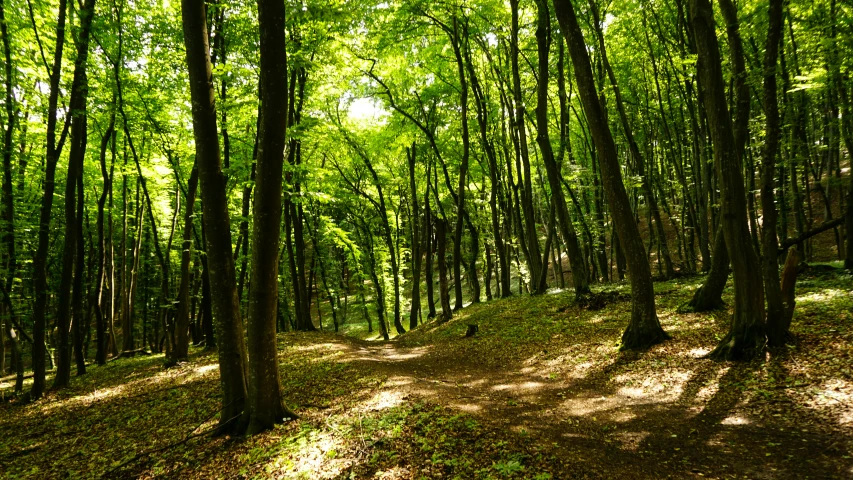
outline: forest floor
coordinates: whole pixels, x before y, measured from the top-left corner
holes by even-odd
[[[727,330],[727,311],[685,315],[676,311],[701,283],[701,276],[656,283],[659,318],[673,339],[644,352],[619,352],[617,346],[630,312],[627,284],[599,286],[609,303],[592,307],[578,306],[570,292],[554,292],[538,297],[518,296],[467,307],[443,325],[429,323],[386,343],[330,333],[280,333],[281,374],[288,403],[301,418],[250,438],[212,438],[205,434],[214,426],[220,397],[215,353],[194,351],[189,362],[164,370],[162,355],[119,359],[72,380],[72,387],[29,405],[0,401],[0,478],[457,478],[461,479],[666,478],[851,478],[853,469],[853,277],[839,269],[812,269],[800,276],[794,329],[798,342],[787,350],[746,364],[716,363],[703,358]],[[0,378],[0,395],[10,396],[13,378]],[[463,337],[468,324],[478,324],[479,332],[471,338]]]

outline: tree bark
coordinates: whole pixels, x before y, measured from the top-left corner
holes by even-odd
[[[57,343],[58,357],[56,374],[53,385],[55,389],[67,387],[70,383],[71,351],[70,339],[72,296],[72,286],[74,274],[74,259],[77,252],[76,243],[78,239],[78,224],[76,216],[76,195],[83,195],[83,191],[77,191],[78,177],[81,173],[85,156],[87,120],[86,106],[88,94],[88,82],[86,72],[90,31],[94,12],[95,0],[87,0],[80,11],[80,32],[77,42],[77,50],[72,87],[72,96],[69,106],[72,118],[70,131],[71,141],[65,192],[65,223],[61,281],[58,294],[58,307],[56,323],[58,332]]]
[[[77,175],[76,217],[77,224],[76,229],[77,234],[72,299],[72,334],[73,350],[77,372],[77,376],[85,375],[86,371],[86,361],[84,347],[85,328],[84,321],[85,311],[83,301],[84,293],[85,261],[85,250],[83,230],[84,200],[82,161]],[[87,134],[84,130],[84,143]]]
[[[204,2],[200,0],[182,0],[182,19],[192,102],[193,124],[203,206],[203,220],[206,233],[206,243],[212,302],[215,313],[215,321],[221,381],[223,392],[221,413],[217,432],[221,434],[240,431],[243,423],[236,420],[243,414],[247,395],[246,370],[246,348],[243,339],[243,329],[236,292],[235,270],[231,247],[230,221],[216,125],[215,95],[213,87]]]
[[[55,188],[55,176],[56,164],[61,153],[64,137],[57,145],[56,136],[57,110],[62,57],[65,35],[67,0],[60,0],[59,5],[56,32],[56,45],[50,79],[50,91],[48,100],[47,145],[45,160],[45,173],[43,185],[43,193],[39,217],[38,246],[33,260],[34,290],[35,299],[33,313],[34,330],[33,339],[33,362],[34,379],[29,398],[35,400],[43,396],[46,380],[45,349],[46,333],[46,315],[48,296],[47,274],[46,269],[48,259],[50,222]],[[71,96],[79,95],[76,90],[72,89]]]
[[[575,69],[575,75],[582,103],[596,147],[603,184],[621,245],[627,256],[626,260],[632,287],[632,312],[630,324],[622,336],[622,349],[646,348],[669,338],[660,325],[655,309],[653,284],[649,264],[646,258],[643,242],[634,219],[628,196],[623,183],[615,145],[602,106],[597,97],[597,92],[585,43],[570,0],[554,0],[554,7],[562,31],[566,38]]]
[[[452,312],[450,304],[450,298],[447,274],[446,249],[447,220],[443,218],[436,218],[436,231],[437,243],[436,252],[438,259],[439,290],[442,312],[439,318],[439,322],[445,322],[452,318]]]
[[[517,158],[522,162],[518,172],[521,191],[519,207],[522,221],[519,234],[524,236],[523,246],[526,245],[526,255],[530,272],[530,284],[532,288],[539,277],[542,268],[540,248],[533,204],[533,192],[525,122],[525,110],[521,87],[519,64],[520,49],[519,44],[519,0],[511,0],[510,5],[512,16],[510,47],[510,54],[514,103],[514,111],[510,122],[515,129]]]
[[[783,346],[788,335],[788,322],[784,307],[779,275],[777,227],[777,217],[775,189],[776,160],[781,134],[781,127],[778,107],[776,74],[778,53],[782,30],[782,22],[783,0],[769,0],[768,29],[765,47],[764,68],[764,86],[763,99],[766,122],[766,135],[763,155],[761,185],[760,193],[763,219],[762,230],[762,246],[764,254],[762,258],[762,269],[765,285],[768,342],[772,346]]]
[[[474,95],[480,138],[481,147],[488,161],[490,186],[489,208],[491,216],[492,235],[494,240],[497,257],[497,284],[499,292],[505,292],[508,296],[510,289],[510,278],[509,261],[502,232],[501,211],[498,205],[504,203],[501,178],[494,143],[488,139],[489,124],[488,119],[489,106],[473,65],[470,48],[466,42],[465,58],[472,91]],[[488,259],[486,286],[487,296],[491,301],[490,283],[491,263]],[[465,37],[468,36],[466,23]],[[487,259],[491,258],[488,252]],[[487,252],[489,248],[487,243]]]
[[[536,36],[538,49],[538,76],[536,117],[537,125],[537,142],[541,151],[554,204],[561,235],[566,245],[572,270],[579,272],[584,271],[584,263],[577,236],[575,231],[562,188],[560,167],[556,162],[548,131],[548,102],[549,58],[551,38],[551,23],[547,0],[537,0],[538,11]],[[588,294],[590,290],[586,275],[572,275],[573,285],[577,296]]]
[[[764,320],[764,290],[760,266],[757,255],[752,246],[748,224],[745,189],[741,163],[727,105],[719,50],[711,4],[708,0],[690,0],[690,13],[699,55],[699,80],[704,93],[705,110],[713,139],[715,163],[721,198],[721,217],[726,247],[732,264],[735,287],[735,303],[730,332],[711,354],[711,358],[733,360],[750,358],[763,348],[765,343]]]
[[[180,279],[177,302],[178,306],[175,321],[175,344],[171,352],[173,362],[184,360],[188,357],[189,342],[190,306],[189,292],[190,288],[190,265],[193,253],[193,241],[192,237],[194,209],[198,183],[198,165],[197,157],[194,162],[188,182],[185,201],[184,224],[181,253]]]
[[[4,263],[7,288],[11,290],[17,269],[17,261],[15,245],[15,224],[14,195],[12,181],[12,164],[13,134],[16,121],[16,117],[13,93],[13,79],[10,40],[5,15],[5,2],[0,0],[0,32],[2,36],[4,60],[4,71],[6,123],[4,132],[2,158],[3,171],[2,192],[3,223],[2,230],[2,243],[5,249],[4,254]],[[20,372],[19,381],[16,385],[16,391],[21,391],[23,367],[20,344],[16,333],[12,325],[14,312],[10,301],[4,328],[0,333],[0,359],[0,375],[5,374],[5,343],[3,336],[4,331],[9,338],[11,349],[11,360],[16,371]]]
[[[421,250],[422,239],[420,229],[420,210],[418,202],[418,193],[416,182],[416,172],[415,168],[417,151],[416,145],[413,141],[412,147],[407,150],[407,156],[409,176],[409,182],[412,211],[410,218],[411,227],[412,277],[411,301],[409,325],[410,330],[417,327],[421,307],[420,292],[420,279],[422,255]]]
[[[285,33],[285,7],[283,2],[275,0],[258,0],[260,39],[260,87],[261,92],[259,144],[253,213],[251,287],[249,294],[249,313],[247,333],[249,357],[248,393],[249,397],[247,412],[249,416],[248,435],[267,430],[286,419],[296,417],[284,406],[278,361],[276,335],[276,322],[278,294],[278,267],[282,206],[282,178],[288,113],[286,44]]]

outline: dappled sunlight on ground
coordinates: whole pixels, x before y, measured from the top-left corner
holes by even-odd
[[[384,390],[377,393],[369,400],[363,403],[360,408],[356,408],[355,411],[378,411],[398,406],[404,402],[406,394],[401,391],[389,390]]]
[[[553,291],[538,297],[519,296],[467,307],[445,323],[427,323],[390,342],[358,340],[327,332],[279,334],[279,357],[285,401],[301,418],[247,439],[197,439],[134,461],[113,476],[151,478],[534,478],[540,472],[555,478],[730,478],[734,476],[752,478],[840,478],[852,468],[849,457],[853,440],[853,379],[850,368],[853,333],[847,320],[853,299],[839,282],[826,288],[805,282],[793,328],[798,342],[785,351],[751,363],[715,363],[705,358],[727,327],[729,311],[700,314],[677,314],[699,280],[693,277],[656,285],[659,318],[673,339],[642,352],[619,352],[618,344],[631,304],[621,296],[596,311],[577,306],[572,291]],[[26,407],[0,405],[0,431],[10,432],[9,440],[0,440],[0,461],[24,477],[23,467],[40,466],[40,478],[102,474],[115,464],[149,448],[160,448],[213,425],[219,401],[218,369],[213,356],[196,353],[188,363],[164,370],[161,358],[121,359],[73,381],[73,388]],[[627,293],[627,284],[608,285],[605,291]],[[480,325],[478,334],[464,338],[468,323]],[[0,389],[11,389],[15,377],[3,377]]]
[[[636,398],[650,397],[662,402],[672,401],[681,395],[684,386],[691,377],[692,371],[667,369],[649,374],[648,372],[616,375],[613,379],[614,385],[625,384],[618,391]]]
[[[818,302],[823,303],[834,299],[853,298],[853,294],[852,290],[834,289],[831,288],[796,296],[796,303],[809,304]]]
[[[723,425],[747,425],[753,422],[747,418],[740,416],[730,416],[723,419],[720,423]]]

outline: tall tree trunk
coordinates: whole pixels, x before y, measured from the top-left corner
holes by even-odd
[[[728,111],[719,50],[711,4],[708,0],[690,0],[690,13],[699,55],[699,80],[704,93],[705,110],[713,139],[715,162],[721,197],[721,217],[726,246],[732,264],[735,289],[735,303],[730,332],[712,353],[711,357],[731,360],[751,357],[762,348],[765,342],[764,329],[764,291],[759,260],[752,246],[748,224],[744,180],[735,137]]]
[[[426,185],[424,193],[424,224],[425,228],[424,237],[425,252],[426,258],[425,275],[425,279],[427,294],[428,318],[431,319],[437,317],[437,312],[435,307],[434,288],[433,235],[433,215],[431,210],[430,195],[430,187],[431,183],[430,174],[430,167],[433,163],[428,163],[426,179]]]
[[[645,159],[638,146],[633,133],[622,98],[615,74],[607,58],[604,37],[595,0],[589,0],[602,63],[612,86],[621,123],[632,157],[635,161],[636,172],[641,178],[641,187],[644,193],[647,204],[655,224],[657,237],[664,263],[665,271],[664,276],[668,279],[674,277],[676,273],[673,265],[655,192],[652,185],[651,170],[647,168]]]
[[[206,234],[204,227],[204,217],[202,213],[202,240],[200,248],[206,251],[199,257],[202,265],[201,277],[202,275],[202,293],[201,304],[199,314],[201,317],[201,325],[204,338],[205,350],[209,351],[217,349],[215,328],[213,321],[211,292],[210,271],[208,265],[206,250],[207,247]]]
[[[13,79],[10,40],[5,15],[5,2],[0,0],[0,36],[2,36],[4,60],[4,71],[6,122],[3,139],[2,163],[3,168],[2,197],[2,243],[4,247],[5,288],[11,291],[17,268],[17,261],[15,243],[15,226],[14,195],[12,181],[12,163],[13,135],[16,117],[13,93]],[[4,331],[9,338],[11,349],[11,361],[19,376],[16,386],[16,392],[22,388],[23,372],[23,366],[18,336],[12,324],[15,314],[10,300],[6,314],[5,326],[0,333],[0,359],[0,375],[5,374],[5,353],[3,335]]]
[[[106,239],[104,229],[104,211],[107,200],[112,189],[112,174],[107,170],[106,161],[106,152],[114,131],[115,121],[115,115],[111,112],[110,123],[102,138],[100,148],[100,165],[103,182],[102,190],[98,200],[97,227],[98,238],[96,259],[98,263],[95,288],[93,294],[96,319],[96,351],[95,360],[98,365],[106,365],[108,342],[107,319],[104,314],[104,285],[107,274],[107,258]]]
[[[512,124],[517,138],[516,147],[521,166],[518,172],[521,186],[520,213],[523,221],[519,234],[525,236],[523,246],[526,245],[526,256],[529,266],[531,287],[538,279],[542,268],[540,248],[533,204],[533,192],[525,122],[525,111],[519,69],[519,0],[511,0],[510,5],[512,17],[510,48],[513,94],[515,107],[512,118]]]
[[[78,176],[82,170],[86,147],[86,139],[87,119],[86,106],[88,94],[88,84],[86,72],[89,38],[95,4],[95,0],[87,0],[80,12],[80,32],[77,42],[77,50],[72,87],[72,96],[69,107],[72,116],[70,132],[71,142],[65,193],[65,225],[61,280],[58,295],[57,327],[58,333],[57,347],[58,353],[57,371],[52,388],[68,387],[70,381],[71,349],[69,338],[71,324],[72,284],[74,272],[74,258],[77,251],[76,244],[78,237],[78,223],[76,217],[76,195],[83,195],[82,191],[77,191]]]
[[[29,399],[36,400],[44,394],[46,368],[45,361],[46,347],[46,314],[48,299],[48,292],[46,264],[48,259],[50,222],[55,188],[55,172],[58,159],[61,153],[64,136],[57,145],[56,139],[57,108],[62,57],[65,35],[67,0],[60,0],[59,5],[56,32],[56,45],[50,79],[50,90],[48,102],[47,137],[47,145],[42,199],[39,217],[38,245],[33,259],[34,291],[35,299],[33,313],[34,330],[33,341],[33,365],[34,379]],[[71,96],[79,95],[76,89],[72,89]]]
[[[841,129],[845,145],[848,151],[848,156],[853,156],[853,109],[847,88],[847,86],[842,83],[839,90],[843,106],[843,112]],[[847,192],[847,209],[845,217],[846,245],[846,253],[844,267],[849,270],[853,270],[853,172],[849,176],[849,182]]]
[[[77,177],[76,219],[77,223],[76,230],[77,235],[72,300],[72,332],[73,350],[77,372],[77,376],[85,375],[86,371],[86,360],[84,350],[85,325],[84,320],[85,312],[83,300],[85,286],[84,282],[85,272],[85,250],[83,230],[84,200],[83,180],[82,161]],[[83,132],[84,138],[87,132]]]
[[[421,249],[422,239],[420,229],[420,224],[421,220],[418,199],[418,193],[416,182],[416,172],[415,168],[417,151],[416,145],[413,141],[411,148],[407,149],[407,154],[409,177],[409,182],[412,211],[410,217],[411,229],[412,280],[411,301],[409,325],[410,330],[417,327],[421,307],[420,294],[420,277],[422,256]]]
[[[447,220],[443,218],[436,218],[436,231],[437,243],[436,252],[438,259],[439,291],[442,310],[441,316],[439,320],[442,322],[448,321],[452,316],[452,312],[450,304],[449,286],[447,276],[446,250]]]
[[[764,70],[764,86],[763,99],[766,122],[766,133],[762,165],[761,192],[761,201],[763,218],[762,231],[762,245],[763,249],[762,266],[767,304],[767,328],[768,340],[771,346],[783,346],[788,334],[787,316],[783,306],[783,300],[779,276],[776,201],[775,191],[776,157],[782,132],[778,108],[776,75],[779,46],[782,32],[782,22],[783,0],[770,0],[768,14],[768,31],[765,45]]]
[[[258,0],[260,39],[260,87],[261,91],[259,144],[253,215],[251,286],[249,294],[249,315],[247,333],[249,357],[249,400],[247,412],[250,416],[247,433],[252,434],[267,430],[287,418],[296,418],[284,405],[279,372],[276,337],[276,322],[278,295],[278,267],[282,204],[282,179],[288,110],[286,53],[282,50],[285,44],[285,3],[275,0]]]
[[[548,130],[548,98],[549,58],[551,39],[551,23],[547,0],[537,0],[538,11],[536,36],[538,49],[538,76],[536,116],[537,126],[537,142],[540,148],[545,166],[561,235],[566,245],[572,270],[579,272],[584,271],[584,263],[579,244],[562,188],[560,167],[556,162]],[[579,296],[587,294],[590,290],[586,275],[572,275],[575,294]]]
[[[217,338],[221,382],[223,391],[218,433],[227,433],[241,430],[242,422],[237,421],[244,411],[247,396],[246,369],[246,348],[243,338],[243,328],[236,291],[235,270],[231,247],[230,221],[216,125],[215,95],[213,87],[204,2],[200,0],[182,0],[182,14],[184,38],[191,90],[193,122],[203,205],[203,220],[206,233],[206,247]]]
[[[178,306],[175,321],[175,345],[171,352],[173,362],[184,360],[188,357],[189,341],[188,334],[191,314],[190,307],[190,265],[193,253],[193,241],[192,237],[194,208],[198,184],[198,164],[197,158],[193,165],[187,186],[184,217],[184,227],[182,239],[180,275],[180,279],[177,302]]]
[[[489,108],[482,87],[476,74],[471,56],[470,48],[466,42],[464,53],[472,91],[474,95],[480,138],[481,147],[488,159],[490,187],[489,208],[491,216],[492,235],[494,240],[498,261],[497,283],[500,292],[505,292],[508,296],[510,288],[510,280],[509,261],[502,232],[501,211],[498,204],[504,204],[501,178],[494,144],[488,137],[489,124],[488,119]],[[486,283],[487,297],[491,300],[490,284],[491,262],[489,253],[487,253],[487,262],[489,264]],[[467,23],[465,29],[465,37],[468,38]],[[489,248],[487,243],[487,252]]]
[[[463,300],[461,276],[462,252],[462,236],[466,214],[465,207],[465,193],[467,189],[467,179],[470,151],[470,140],[468,120],[468,87],[465,72],[465,65],[461,51],[461,44],[463,40],[461,37],[459,23],[454,15],[452,27],[451,43],[456,61],[460,85],[460,116],[461,120],[463,152],[459,168],[458,185],[456,200],[457,214],[454,231],[453,262],[454,288],[455,301],[454,310],[459,310],[463,308]],[[472,276],[476,276],[476,270],[467,272]]]
[[[661,327],[656,314],[651,272],[639,230],[635,222],[627,193],[623,184],[614,141],[602,106],[597,97],[597,92],[586,46],[570,0],[554,0],[554,7],[562,31],[565,36],[573,62],[578,89],[597,151],[602,180],[620,242],[625,253],[632,289],[632,312],[630,324],[622,336],[622,349],[646,348],[669,338]]]

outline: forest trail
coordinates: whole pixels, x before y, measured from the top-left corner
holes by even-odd
[[[620,295],[594,311],[576,304],[570,292],[514,297],[466,307],[445,324],[428,323],[387,342],[359,339],[360,324],[346,324],[347,335],[328,332],[291,332],[278,334],[282,384],[287,403],[301,418],[252,437],[212,438],[204,434],[215,425],[220,386],[215,354],[194,348],[189,361],[165,370],[162,354],[119,359],[74,380],[70,389],[52,393],[33,405],[0,402],[0,478],[158,478],[411,479],[432,478],[497,479],[632,478],[751,478],[768,479],[845,478],[853,475],[853,383],[850,370],[853,336],[853,298],[847,274],[801,278],[794,329],[799,340],[787,353],[747,363],[716,363],[703,358],[726,327],[728,313],[684,314],[676,312],[700,280],[689,278],[656,284],[660,320],[673,339],[644,352],[618,352],[617,345],[631,303]],[[11,378],[2,378],[0,394],[11,393]],[[474,337],[465,338],[468,323],[480,326]],[[610,285],[607,291],[624,294],[625,285]]]
[[[706,383],[714,379],[714,363],[687,381],[677,396],[667,387],[650,394],[639,389],[614,389],[609,381],[612,372],[633,362],[631,357],[619,357],[612,365],[588,377],[568,378],[540,373],[549,368],[539,361],[509,362],[500,367],[487,366],[476,357],[460,357],[443,349],[442,345],[408,346],[395,342],[379,343],[336,336],[329,345],[343,353],[340,360],[371,371],[386,379],[374,397],[385,403],[427,401],[474,417],[495,429],[531,436],[561,463],[560,471],[573,477],[669,478],[735,476],[749,478],[830,478],[839,463],[850,457],[851,437],[839,438],[824,432],[808,432],[779,419],[779,414],[762,415],[762,421],[755,422],[735,410],[742,401],[742,392],[731,384],[750,370],[736,365],[715,380],[727,386],[704,398],[697,398]],[[473,340],[459,337],[449,340],[462,345]]]

